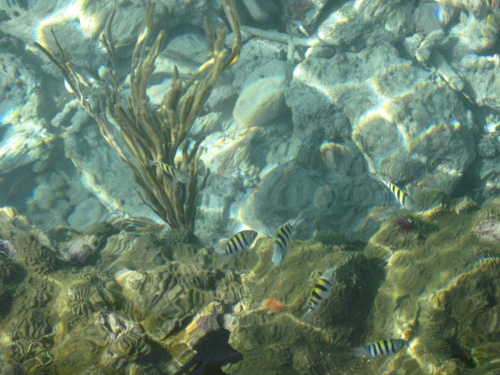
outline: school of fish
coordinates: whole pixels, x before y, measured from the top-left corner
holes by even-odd
[[[321,309],[322,304],[329,296],[335,281],[336,267],[331,267],[322,272],[312,290],[305,306],[307,309],[300,319],[306,323],[316,313]],[[301,211],[296,218],[288,221],[278,228],[273,249],[272,262],[275,267],[282,266],[289,252],[290,243],[299,225],[303,222],[304,211]],[[256,231],[247,229],[236,233],[220,245],[215,248],[215,253],[224,258],[230,258],[238,253],[252,248],[258,235]],[[368,357],[372,358],[394,354],[398,353],[408,342],[402,339],[383,339],[383,340],[360,347],[354,349],[352,354],[356,357]],[[369,177],[385,185],[392,193],[401,207],[415,213],[419,213],[419,207],[408,193],[388,180],[381,177],[376,174],[368,173]],[[182,181],[175,175],[179,173],[175,168],[170,166],[151,161],[151,164],[156,164],[175,179]]]

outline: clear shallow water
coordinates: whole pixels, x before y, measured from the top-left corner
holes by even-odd
[[[247,1],[237,4],[245,34],[239,59],[221,74],[206,104],[194,114],[197,119],[186,138],[188,153],[202,137],[198,172],[189,176],[199,184],[212,171],[196,200],[196,230],[183,226],[190,213],[185,200],[175,214],[189,214],[177,221],[159,211],[147,189],[173,191],[181,201],[190,194],[189,185],[175,180],[175,169],[194,172],[180,146],[175,165],[146,170],[152,178],[141,186],[116,152],[115,141],[138,170],[158,156],[152,147],[168,150],[164,136],[137,160],[114,119],[103,137],[97,123],[80,105],[99,115],[98,97],[106,94],[106,80],[112,79],[112,65],[99,38],[113,6],[79,2],[18,3],[0,2],[1,51],[0,152],[0,204],[18,210],[2,210],[0,238],[11,242],[18,255],[1,251],[0,296],[1,366],[4,373],[210,373],[323,373],[492,374],[498,371],[498,285],[497,142],[496,3],[400,2],[379,9],[374,2]],[[137,121],[131,145],[142,144],[170,120],[162,98],[174,80],[174,64],[184,85],[207,59],[202,20],[206,14],[217,27],[224,27],[222,10],[213,4],[193,1],[188,4],[157,3],[149,47],[156,38],[156,30],[166,26],[169,34],[149,81],[150,114],[146,122]],[[142,3],[120,2],[111,28],[117,42],[118,82],[124,99],[131,96],[130,59],[146,11]],[[62,75],[32,43],[34,39],[60,59],[49,31],[51,26],[71,60],[72,94],[67,92]],[[260,234],[248,251],[235,241],[236,255],[221,261],[213,248],[238,231],[251,228]],[[395,355],[356,359],[353,348],[399,337],[409,342]],[[310,321],[300,320],[325,269],[336,268],[335,282]],[[278,228],[302,213],[305,218],[288,240],[286,259],[277,267],[272,261]],[[269,314],[270,297],[286,306]],[[411,198],[419,208],[408,211],[402,208]],[[169,229],[165,222],[179,226],[191,233]],[[378,174],[383,183],[370,179],[367,172]],[[201,70],[200,78],[213,67],[209,62]],[[226,45],[230,54],[232,42],[229,36]],[[128,119],[141,118],[128,111]]]

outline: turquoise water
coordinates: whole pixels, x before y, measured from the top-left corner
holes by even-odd
[[[500,97],[499,58],[500,3],[490,0],[393,1],[273,0],[117,2],[0,0],[0,208],[0,374],[497,374],[500,370],[499,301],[500,224],[498,202]]]

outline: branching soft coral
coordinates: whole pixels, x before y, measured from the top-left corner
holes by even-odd
[[[114,11],[109,18],[102,40],[111,61],[112,69],[111,80],[105,84],[105,99],[101,96],[95,105],[89,102],[82,93],[83,82],[73,69],[69,59],[52,31],[60,57],[56,58],[52,53],[39,44],[35,44],[59,69],[83,108],[96,120],[104,138],[131,170],[135,180],[141,187],[146,199],[141,198],[156,214],[173,228],[184,230],[190,236],[194,233],[196,206],[196,197],[206,184],[209,173],[209,169],[200,183],[198,179],[202,138],[198,139],[190,148],[190,143],[186,138],[221,73],[238,59],[241,47],[240,23],[234,0],[224,0],[224,10],[234,34],[234,40],[231,53],[224,47],[225,31],[219,30],[215,35],[208,21],[205,23],[210,59],[202,65],[189,81],[185,83],[181,81],[176,67],[170,88],[164,96],[160,109],[156,111],[152,109],[147,93],[148,81],[155,68],[156,58],[165,45],[166,35],[164,31],[160,32],[152,46],[147,48],[151,35],[154,5],[148,0],[143,30],[138,37],[132,57],[130,78],[131,96],[124,100],[118,77],[115,44],[111,31],[114,15]],[[170,166],[190,175],[187,183],[179,183],[173,174],[167,171]],[[117,124],[124,142],[118,142],[115,136],[112,124]],[[169,167],[160,168],[161,164]]]

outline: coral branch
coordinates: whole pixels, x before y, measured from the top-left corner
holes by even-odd
[[[143,28],[138,38],[132,55],[130,77],[131,95],[125,100],[122,96],[118,76],[118,66],[114,40],[111,29],[115,11],[110,14],[102,39],[103,44],[111,61],[112,74],[104,89],[106,100],[99,98],[97,108],[93,108],[82,93],[83,86],[78,74],[74,71],[67,55],[53,34],[60,58],[56,58],[52,53],[37,43],[35,44],[59,70],[84,109],[96,120],[104,138],[131,170],[135,180],[141,187],[146,198],[139,194],[141,200],[172,228],[184,229],[190,237],[194,233],[196,212],[196,197],[205,186],[209,175],[208,169],[200,185],[198,179],[200,156],[204,149],[200,146],[204,138],[197,140],[188,153],[190,143],[187,138],[196,119],[199,115],[220,74],[238,59],[241,47],[240,23],[234,0],[224,0],[224,10],[235,37],[230,55],[224,47],[225,31],[218,31],[215,39],[213,29],[208,22],[205,23],[210,60],[203,64],[187,83],[183,84],[175,66],[171,86],[164,96],[159,110],[154,111],[151,107],[147,91],[149,79],[155,68],[155,61],[167,42],[165,31],[160,32],[152,46],[148,49],[148,44],[151,34],[153,20],[154,4],[148,0]],[[185,183],[177,181],[175,176],[163,169],[151,164],[152,160],[189,173],[190,180]],[[120,131],[122,141],[116,140],[113,123],[117,125]]]

